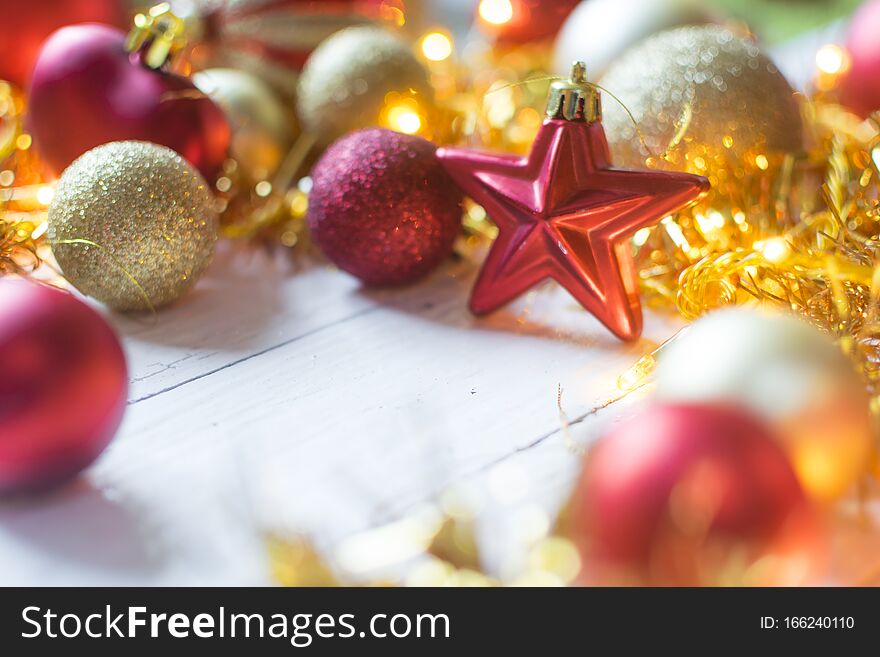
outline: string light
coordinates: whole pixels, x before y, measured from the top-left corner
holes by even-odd
[[[437,31],[426,34],[423,38],[421,46],[422,52],[427,59],[437,62],[446,60],[450,57],[453,51],[453,44],[451,38],[446,34]]]
[[[479,15],[485,21],[493,25],[503,25],[511,21],[513,17],[513,7],[510,0],[481,0],[479,7]]]
[[[418,133],[422,126],[422,120],[419,114],[415,103],[404,103],[406,102],[390,106],[386,113],[386,122],[389,127],[399,132],[407,134],[413,134]]]
[[[820,48],[816,54],[816,65],[820,72],[830,75],[838,75],[846,71],[849,67],[849,55],[845,49],[835,44],[829,44]]]

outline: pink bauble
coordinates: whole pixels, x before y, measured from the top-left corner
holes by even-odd
[[[125,359],[118,339],[105,320],[87,305],[66,292],[41,284],[5,279],[0,281],[0,493],[4,494],[42,489],[68,480],[94,461],[110,442],[119,427],[125,408],[128,382]]]
[[[810,583],[820,570],[821,552],[815,516],[783,451],[768,428],[737,407],[685,405],[656,405],[612,429],[591,451],[572,501],[572,531],[585,560],[584,581],[601,584],[692,585],[744,584],[765,585],[793,585]]]
[[[54,33],[43,47],[33,73],[30,92],[29,123],[40,156],[54,174],[58,175],[79,156],[96,146],[115,141],[147,141],[170,147],[191,162],[208,180],[212,180],[225,159],[230,137],[230,130],[222,110],[206,96],[200,93],[189,79],[162,71],[152,70],[141,63],[139,55],[126,53],[124,46],[127,35],[114,28],[93,23],[64,28]]]
[[[19,0],[0,0],[0,79],[7,80],[21,87],[26,85],[43,42],[55,31],[67,25],[92,21],[124,27],[129,19],[125,0],[40,0],[36,3]]]
[[[423,138],[378,128],[355,132],[337,141],[325,153],[312,172],[313,188],[309,199],[308,221],[313,239],[333,263],[371,285],[399,285],[409,283],[427,274],[452,253],[453,244],[461,229],[461,194],[437,160],[435,146]]]
[[[841,103],[862,116],[867,116],[872,112],[880,109],[880,38],[880,0],[868,0],[856,11],[851,20],[846,37],[845,45],[850,57],[850,68],[839,80],[839,94]]]

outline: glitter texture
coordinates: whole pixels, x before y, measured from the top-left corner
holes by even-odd
[[[146,310],[170,303],[188,290],[211,261],[217,236],[217,219],[208,185],[196,170],[171,149],[145,142],[117,142],[95,148],[79,158],[64,172],[49,211],[49,237],[55,256],[67,279],[81,291],[118,310]]]
[[[631,49],[618,60],[601,80],[601,85],[617,96],[632,113],[650,150],[645,148],[632,121],[620,104],[606,101],[604,122],[615,162],[626,167],[657,166],[709,176],[714,188],[724,182],[719,176],[739,177],[743,167],[760,155],[799,151],[803,149],[802,122],[798,104],[790,85],[754,42],[717,25],[685,27],[661,32]],[[648,156],[663,153],[669,151],[665,162]]]
[[[392,285],[410,282],[426,274],[451,254],[454,241],[461,229],[461,195],[438,162],[434,145],[419,137],[401,134],[383,129],[370,129],[352,134],[333,145],[314,168],[308,220],[314,240],[336,265],[371,285]]]
[[[413,98],[424,109],[432,108],[434,97],[427,71],[405,42],[383,29],[372,27],[354,27],[340,31],[325,41],[313,53],[301,75],[298,98],[298,114],[305,130],[313,135],[319,143],[326,144],[350,131],[379,124],[382,113],[390,97],[396,94],[402,98]]]

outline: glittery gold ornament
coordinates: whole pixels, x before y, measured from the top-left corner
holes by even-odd
[[[417,132],[434,106],[434,95],[428,72],[406,43],[386,30],[376,27],[353,27],[338,32],[326,40],[313,52],[300,77],[297,106],[303,129],[320,145],[326,145],[344,134],[362,128],[379,125],[395,128],[403,126],[402,132]],[[397,127],[395,117],[404,112],[410,120]]]
[[[626,52],[607,72],[600,82],[630,110],[639,130],[622,106],[615,102],[606,102],[604,122],[616,165],[630,167],[650,166],[691,172],[707,176],[715,187],[745,176],[750,171],[765,171],[777,156],[803,150],[803,129],[799,105],[791,87],[772,62],[750,38],[740,36],[720,25],[683,27],[658,33]],[[666,153],[666,158],[651,157]]]
[[[115,142],[90,150],[74,162],[62,175],[49,211],[49,238],[55,256],[67,279],[81,291],[118,310],[143,310],[156,308],[176,300],[193,285],[212,258],[217,237],[217,218],[208,184],[196,170],[171,149],[146,142]]]

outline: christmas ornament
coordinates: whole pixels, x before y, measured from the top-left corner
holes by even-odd
[[[556,0],[550,3],[539,0],[481,0],[477,10],[480,26],[502,43],[521,44],[550,39],[555,36],[569,15],[581,0]]]
[[[97,458],[114,436],[124,414],[128,381],[125,360],[119,341],[110,327],[96,312],[70,294],[48,286],[18,280],[0,279],[0,400],[0,493],[4,494],[41,489],[60,483],[74,476]]]
[[[163,70],[165,59],[180,48],[179,38],[184,24],[168,12],[149,17],[145,27],[135,30],[126,42],[125,33],[110,27],[90,24],[67,27],[55,33],[41,51],[32,79],[29,113],[30,127],[42,158],[54,174],[58,174],[82,153],[103,143],[126,140],[145,140],[165,145],[183,155],[210,180],[225,160],[230,130],[222,111],[187,79]]]
[[[572,61],[582,60],[589,63],[591,70],[601,74],[628,48],[657,32],[682,25],[712,22],[717,17],[699,0],[587,0],[579,4],[567,19],[559,34],[554,47],[555,71],[566,71]]]
[[[785,456],[767,427],[736,408],[693,405],[657,405],[614,427],[590,452],[572,500],[570,527],[584,559],[584,577],[589,584],[694,585],[802,585],[814,582],[821,569],[821,552],[814,515]]]
[[[38,6],[16,0],[0,0],[0,78],[22,87],[27,84],[43,42],[57,29],[74,23],[97,22],[123,27],[127,24],[128,16],[123,0],[41,0]]]
[[[772,424],[783,443],[805,490],[819,500],[830,501],[842,495],[866,472],[871,451],[872,433],[867,394],[852,365],[827,336],[795,317],[782,314],[775,315],[740,308],[716,311],[697,321],[682,337],[670,344],[658,361],[657,371],[658,393],[662,398],[677,401],[701,401],[739,403]]]
[[[403,17],[401,3],[390,0],[202,0],[198,4],[196,18],[202,32],[200,41],[206,51],[203,55],[210,65],[238,68],[261,77],[281,91],[291,95],[295,93],[298,75],[310,54],[321,42],[336,32],[348,27],[367,24],[383,18]]]
[[[880,26],[880,3],[876,0],[868,0],[857,10],[850,21],[845,40],[845,46],[848,56],[848,68],[837,82],[840,102],[865,118],[872,112],[880,109],[880,83],[877,78],[880,74],[880,49],[877,44],[876,34]]]
[[[642,321],[638,291],[628,239],[638,230],[653,225],[665,216],[698,200],[707,190],[706,179],[682,173],[624,171],[612,168],[601,120],[600,94],[587,82],[584,64],[576,63],[569,81],[552,84],[546,117],[528,158],[474,153],[457,149],[442,149],[437,153],[451,175],[467,194],[484,207],[500,231],[477,282],[469,305],[475,314],[491,313],[543,280],[553,278],[621,339],[634,340],[641,334]]]
[[[198,172],[176,153],[164,147],[144,142],[114,142],[89,151],[64,172],[49,210],[49,238],[55,256],[67,279],[81,291],[118,310],[141,310],[158,308],[176,299],[193,286],[212,258],[217,237],[217,219],[208,185]]]
[[[312,171],[313,187],[309,202],[308,221],[312,237],[329,259],[342,269],[371,285],[395,285],[409,283],[425,275],[451,254],[454,240],[461,230],[461,196],[436,159],[434,145],[419,137],[381,129],[368,129],[349,135],[330,147]]]
[[[616,95],[622,103],[608,104],[605,120],[611,150],[616,162],[623,166],[649,166],[707,175],[717,191],[723,183],[740,186],[745,171],[765,171],[774,155],[800,152],[803,148],[803,130],[799,106],[792,89],[770,60],[751,39],[739,36],[720,25],[683,27],[659,33],[629,50],[612,65],[600,81],[603,87]],[[631,112],[637,127],[623,106]]]
[[[304,130],[320,145],[326,145],[346,133],[362,128],[379,125],[395,107],[407,106],[414,115],[423,117],[433,109],[434,97],[427,70],[415,56],[408,45],[390,32],[376,27],[355,27],[338,32],[321,44],[310,57],[301,75],[297,103],[298,114]]]
[[[232,69],[209,69],[193,75],[193,81],[197,88],[207,95],[223,109],[230,124],[232,133],[229,155],[248,171],[250,177],[256,180],[265,180],[276,172],[292,143],[292,122],[282,104],[267,85],[259,79],[245,72]]]

